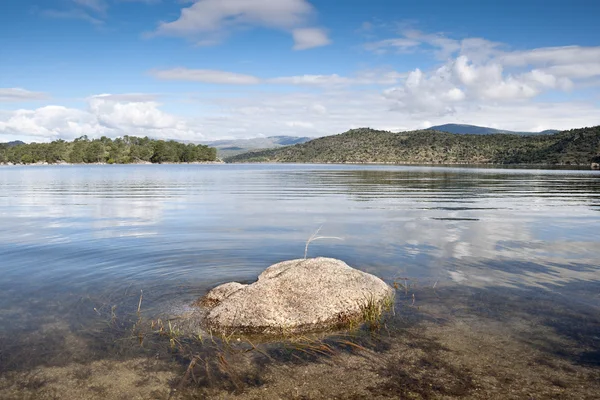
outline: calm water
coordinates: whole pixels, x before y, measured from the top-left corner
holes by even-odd
[[[326,240],[312,243],[308,255],[338,257],[354,267],[376,274],[389,282],[406,277],[421,287],[464,288],[481,293],[508,293],[522,303],[538,294],[600,316],[600,173],[589,171],[407,167],[385,166],[235,165],[2,167],[0,171],[0,335],[0,356],[7,371],[21,367],[14,359],[24,345],[10,347],[8,338],[39,333],[58,320],[69,325],[69,333],[77,335],[111,312],[111,305],[119,304],[119,312],[137,308],[141,289],[144,293],[142,310],[150,317],[180,309],[215,285],[228,281],[252,281],[268,265],[282,260],[303,257],[305,240],[320,226],[322,235],[343,237],[344,241]],[[585,337],[587,348],[600,350],[600,334]],[[53,344],[48,342],[37,351],[52,354]]]

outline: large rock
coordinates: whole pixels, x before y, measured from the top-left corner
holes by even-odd
[[[352,268],[342,261],[329,258],[315,258],[286,261],[271,266],[260,275],[257,282],[247,285],[232,283],[219,286],[208,293],[199,303],[209,308],[204,319],[210,328],[225,331],[234,331],[252,333],[274,333],[307,331],[323,329],[361,319],[366,306],[389,304],[394,294],[393,289],[377,277]]]

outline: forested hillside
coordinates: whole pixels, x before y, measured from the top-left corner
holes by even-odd
[[[126,136],[112,140],[105,137],[99,139],[91,140],[84,136],[69,142],[59,140],[48,143],[41,143],[21,144],[13,146],[6,144],[0,144],[0,163],[27,164],[44,162],[49,163],[114,163],[121,164],[145,162],[160,163],[197,162],[216,161],[216,149],[203,145],[185,144],[174,141],[153,140],[146,137],[142,138]]]
[[[306,143],[277,149],[246,153],[225,160],[228,162],[288,162],[311,163],[411,163],[428,164],[432,163],[455,164],[467,163],[472,164],[490,163],[501,164],[541,164],[588,165],[600,157],[600,126],[543,135],[525,136],[506,134],[478,135],[468,134],[455,134],[428,130],[398,133],[363,128],[351,130],[342,134],[315,139]]]

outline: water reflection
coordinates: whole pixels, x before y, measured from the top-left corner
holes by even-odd
[[[44,254],[46,262],[69,259],[74,269],[89,269],[88,256],[103,260],[103,264],[120,263],[103,270],[98,279],[110,279],[114,269],[153,280],[151,265],[141,264],[140,260],[174,258],[186,253],[195,258],[193,280],[205,280],[207,268],[213,281],[224,277],[218,275],[249,277],[269,262],[300,255],[304,239],[322,223],[327,234],[345,238],[343,243],[314,243],[310,251],[314,254],[338,256],[391,278],[393,269],[398,268],[414,277],[457,280],[457,273],[448,266],[461,259],[465,270],[483,260],[527,261],[543,265],[593,264],[598,257],[598,241],[594,231],[599,221],[600,188],[598,175],[588,171],[505,170],[409,167],[274,166],[131,166],[91,167],[3,168],[0,172],[0,216],[3,222],[0,231],[0,245],[5,267],[28,275],[27,266]],[[159,274],[190,272],[190,260],[185,265],[179,258],[180,265],[171,264]],[[494,284],[504,284],[523,277],[493,278]],[[45,269],[50,276],[53,268],[50,264]]]

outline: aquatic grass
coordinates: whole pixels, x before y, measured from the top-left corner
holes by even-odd
[[[382,300],[377,300],[373,295],[365,296],[364,301],[359,304],[362,322],[366,324],[370,331],[376,331],[380,329],[384,313],[389,312],[394,310],[394,295],[385,296]]]
[[[170,343],[171,349],[175,349],[181,343],[179,339],[183,335],[183,331],[169,321],[168,320],[166,325],[159,317],[159,319],[150,321],[152,331],[160,336],[167,337]],[[141,334],[140,337],[144,337]]]

